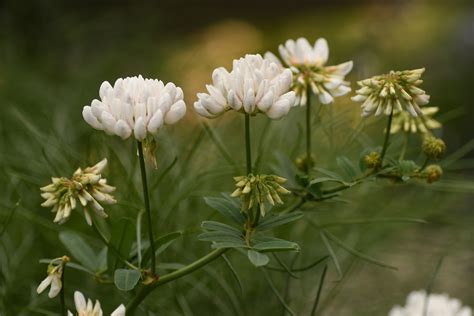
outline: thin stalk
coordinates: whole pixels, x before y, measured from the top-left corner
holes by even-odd
[[[252,172],[252,166],[251,151],[250,132],[250,116],[247,112],[245,115],[245,135],[246,155],[246,168],[247,174],[253,173]]]
[[[65,301],[65,270],[66,264],[63,262],[61,263],[63,267],[62,266],[61,283],[60,300],[61,308],[61,316],[65,316],[67,315]]]
[[[107,248],[112,250],[116,256],[120,259],[129,267],[133,269],[139,270],[139,268],[134,265],[127,260],[127,259],[123,257],[119,250],[113,245],[109,242],[105,236],[99,229],[94,221],[92,221],[92,227],[93,229]]]
[[[385,139],[383,144],[383,148],[381,154],[381,156],[380,161],[382,167],[383,165],[383,161],[388,147],[390,134],[391,127],[393,115],[393,108],[389,115],[385,134]]]
[[[147,213],[148,231],[149,240],[150,244],[150,248],[152,253],[151,260],[151,271],[152,275],[156,275],[156,263],[155,258],[156,254],[155,249],[153,231],[152,224],[152,220],[150,207],[148,189],[145,164],[142,143],[138,140],[137,143],[139,158],[141,174],[143,189],[144,200],[146,212]]]
[[[316,315],[316,311],[319,304],[321,294],[324,281],[328,266],[327,267],[327,263],[324,267],[320,280],[315,301],[312,310],[311,315]]]
[[[188,265],[180,269],[160,277],[157,281],[143,287],[139,290],[134,298],[126,305],[127,315],[133,315],[134,311],[143,300],[155,289],[160,286],[191,273],[200,268],[206,265],[212,261],[218,258],[228,250],[227,248],[220,248],[213,251],[199,259]]]
[[[428,164],[430,159],[427,157],[425,157],[425,159],[422,166],[421,165],[420,171],[423,171],[426,167]]]
[[[310,171],[311,151],[311,142],[312,144],[311,137],[312,134],[311,129],[311,92],[309,88],[308,87],[307,94],[306,115],[306,156],[305,165],[306,173],[308,176]]]

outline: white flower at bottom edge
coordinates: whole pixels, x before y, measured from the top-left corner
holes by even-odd
[[[82,293],[78,291],[75,291],[74,296],[75,307],[76,307],[77,316],[103,316],[103,312],[100,303],[97,299],[94,305],[91,299],[86,300],[86,299]],[[122,304],[112,312],[110,316],[126,316],[126,311],[125,306]],[[73,312],[68,311],[68,316],[74,316]]]
[[[393,307],[388,316],[425,316],[424,312],[425,304],[428,303],[426,316],[472,316],[472,312],[471,307],[463,306],[459,299],[451,298],[446,294],[430,294],[427,299],[426,291],[421,291],[417,291],[411,292],[407,298],[405,307],[397,306]]]

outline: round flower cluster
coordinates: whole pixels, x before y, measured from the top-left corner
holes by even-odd
[[[206,85],[208,93],[197,93],[198,99],[194,104],[194,108],[199,115],[209,118],[213,118],[218,116],[229,110],[233,110],[252,115],[259,113],[263,113],[272,119],[279,119],[287,114],[292,106],[295,104],[295,93],[290,90],[292,79],[292,75],[290,69],[283,69],[275,63],[263,58],[258,55],[247,55],[244,57],[233,61],[233,67],[231,73],[222,67],[214,70],[212,76],[213,85]]]
[[[259,205],[259,211],[263,217],[265,214],[265,202],[268,201],[271,205],[275,205],[275,203],[284,204],[279,195],[280,194],[288,194],[291,192],[280,185],[287,181],[287,179],[273,175],[256,175],[250,174],[247,176],[234,177],[237,189],[230,195],[233,197],[240,197],[242,202],[242,212],[245,212],[251,209],[255,205]]]
[[[424,115],[419,107],[429,103],[429,96],[423,90],[418,87],[423,81],[420,79],[425,69],[420,67],[420,69],[401,71],[392,71],[387,74],[375,76],[358,82],[360,89],[356,90],[357,95],[351,98],[355,102],[363,102],[361,106],[363,111],[362,116],[366,117],[373,113],[377,116],[383,113],[389,116],[394,110],[403,111],[407,111],[413,116]]]
[[[472,316],[472,309],[466,306],[463,307],[461,302],[457,299],[451,298],[445,294],[430,294],[428,297],[425,291],[415,291],[410,293],[407,299],[405,307],[396,306],[389,312],[389,316]],[[424,312],[426,307],[426,313]]]
[[[53,207],[52,212],[57,213],[53,221],[61,224],[65,222],[69,217],[71,213],[76,207],[78,199],[84,209],[84,214],[88,224],[92,226],[92,219],[88,210],[89,205],[100,217],[107,217],[107,215],[99,202],[106,204],[113,204],[117,202],[110,193],[114,191],[115,187],[108,185],[106,179],[101,177],[101,173],[107,164],[107,159],[104,159],[92,167],[88,167],[83,170],[79,168],[75,171],[71,179],[65,178],[52,178],[52,183],[41,188],[42,193],[41,195],[46,201],[41,204],[44,207]]]
[[[351,91],[350,84],[344,77],[352,70],[353,62],[349,61],[335,66],[324,66],[327,62],[329,54],[329,50],[327,42],[324,38],[319,38],[312,47],[306,38],[300,38],[295,41],[290,39],[286,41],[285,45],[279,45],[279,52],[284,63],[290,68],[294,75],[293,88],[297,95],[297,99],[296,103],[300,105],[306,105],[308,96],[307,93],[309,86],[313,93],[318,96],[321,104],[329,104],[333,102],[335,97],[344,95]],[[274,54],[267,52],[265,58],[273,61],[282,66],[282,64]]]
[[[412,116],[409,112],[404,111],[394,110],[393,119],[390,131],[391,135],[402,131],[406,133],[415,133],[419,132],[423,134],[430,133],[430,129],[431,130],[443,127],[441,123],[431,117],[438,112],[439,108],[437,107],[422,107],[421,110],[422,115],[416,117]]]
[[[446,145],[444,141],[441,139],[431,136],[427,136],[424,140],[422,145],[422,149],[425,154],[428,158],[435,159],[439,159],[443,157],[445,153],[446,149]]]
[[[429,183],[433,183],[439,180],[443,174],[443,172],[442,168],[438,165],[432,164],[434,165],[428,165],[423,171],[422,176],[424,176],[425,177],[427,182]]]
[[[177,87],[172,83],[165,84],[161,81],[154,79],[144,79],[141,75],[137,77],[128,77],[124,79],[120,78],[116,80],[113,87],[108,81],[103,82],[99,91],[100,101],[96,99],[92,101],[91,105],[83,108],[83,117],[87,123],[97,130],[103,130],[110,135],[118,135],[123,139],[127,139],[133,134],[138,141],[142,141],[149,135],[155,136],[158,132],[159,128],[166,124],[173,124],[180,120],[185,114],[186,108],[183,98],[183,92],[181,88]]]
[[[101,308],[100,302],[96,299],[95,305],[89,298],[86,302],[86,299],[82,293],[76,290],[74,294],[74,299],[77,315],[78,316],[103,316],[103,312]],[[126,312],[125,306],[122,304],[112,312],[110,316],[125,316]],[[73,312],[68,311],[68,316],[74,316]]]

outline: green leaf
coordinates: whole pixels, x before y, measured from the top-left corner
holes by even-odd
[[[63,231],[59,233],[59,238],[64,245],[72,255],[71,256],[82,264],[86,268],[95,272],[99,271],[101,269],[101,265],[98,259],[97,255],[93,250],[85,241],[85,240],[76,233],[71,231]]]
[[[244,243],[246,242],[240,241],[242,242],[232,241],[233,242],[229,241],[225,242],[215,242],[210,246],[215,249],[222,248],[248,248],[248,245]]]
[[[249,259],[254,266],[258,267],[265,266],[269,261],[269,257],[266,255],[256,251],[252,250],[248,250],[247,254]]]
[[[285,251],[298,251],[300,250],[299,245],[293,242],[288,241],[284,240],[276,240],[278,241],[274,241],[262,242],[254,245],[252,248],[258,251],[263,252]]]
[[[295,211],[287,214],[277,214],[279,215],[270,214],[262,218],[257,227],[258,232],[259,231],[264,231],[295,221],[299,219],[304,216],[303,212],[299,211]]]
[[[120,254],[122,258],[128,259],[130,255],[130,250],[135,239],[135,226],[132,221],[126,218],[122,218],[117,221],[112,221],[111,226],[111,232],[110,243]],[[114,250],[109,248],[107,254],[107,266],[110,271],[114,271],[118,268],[122,268],[124,264],[120,258]]]
[[[339,261],[331,245],[328,240],[324,231],[320,231],[320,235],[322,240],[326,247],[333,262],[335,266],[340,279],[342,279],[343,276],[342,271],[340,266]]]
[[[347,176],[347,179],[350,180],[354,179],[356,177],[357,173],[354,165],[353,164],[347,157],[344,156],[340,156],[336,158],[336,162],[339,167],[340,168],[344,171]]]
[[[119,270],[115,270],[114,277],[114,282],[117,288],[122,291],[129,291],[135,288],[140,278],[140,272],[136,270],[122,269],[117,269]]]
[[[198,239],[202,241],[221,242],[237,242],[237,243],[241,242],[243,243],[244,241],[239,231],[239,234],[226,232],[218,231],[214,231],[212,232],[208,232],[202,233],[198,235]]]
[[[311,181],[310,184],[311,185],[327,182],[335,182],[343,184],[349,184],[345,181],[341,181],[343,180],[327,177],[318,177]]]
[[[241,231],[229,225],[222,223],[214,221],[203,221],[201,225],[202,228],[206,230],[217,231],[227,232],[236,234],[241,235]]]
[[[338,174],[332,171],[319,167],[313,167],[313,169],[326,176],[333,179],[336,179],[340,181],[344,182],[343,176],[342,178],[339,174]]]
[[[240,210],[240,206],[237,200],[231,198],[227,196],[222,197],[205,197],[204,199],[206,204],[212,208],[218,211],[223,216],[232,220],[238,224],[242,226],[245,222],[245,218]]]

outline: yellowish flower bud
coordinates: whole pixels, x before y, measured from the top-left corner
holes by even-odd
[[[441,177],[443,173],[442,168],[438,165],[430,165],[425,168],[424,173],[426,177],[428,183],[432,183],[438,181]]]
[[[364,157],[364,162],[367,168],[371,169],[376,168],[381,165],[381,158],[380,153],[374,151],[368,154]]]
[[[446,150],[446,145],[442,139],[437,138],[430,136],[429,136],[424,139],[422,146],[422,149],[425,154],[428,158],[435,159],[439,159],[443,157]]]

